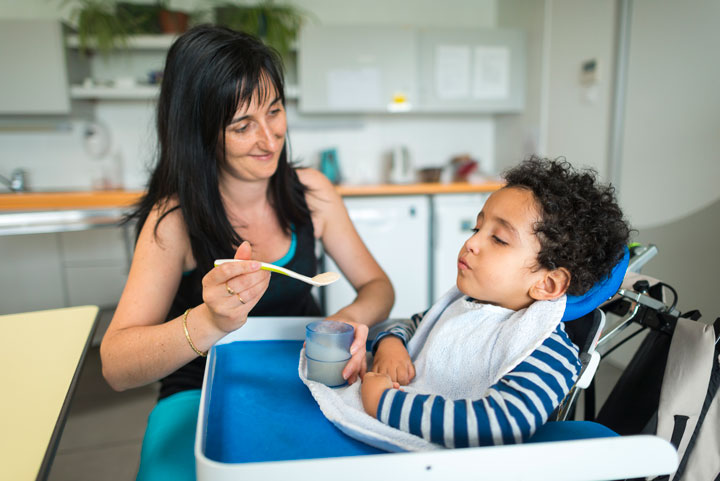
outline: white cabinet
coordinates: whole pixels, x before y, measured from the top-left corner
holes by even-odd
[[[472,234],[472,230],[475,226],[477,216],[490,194],[484,193],[476,194],[456,194],[436,195],[433,199],[433,291],[433,300],[437,299],[455,284],[457,275],[457,258],[463,244]]]
[[[62,266],[56,234],[32,234],[28,235],[0,236],[0,257],[1,261],[0,276],[0,314],[8,314],[64,307],[64,286]]]
[[[525,100],[525,86],[526,42],[524,34],[518,30],[500,29],[442,29],[389,26],[316,26],[303,27],[300,36],[299,55],[300,111],[310,113],[411,112],[473,112],[503,113],[523,111]]]
[[[119,299],[127,279],[129,261],[125,233],[122,228],[109,227],[73,232],[0,236],[0,257],[2,261],[0,272],[0,314],[7,314],[90,304],[106,308],[114,307]]]
[[[354,225],[366,245],[376,260],[389,276],[395,290],[395,304],[389,317],[408,317],[429,307],[430,302],[429,289],[429,268],[430,264],[429,233],[430,198],[426,196],[347,198],[344,201]],[[325,288],[323,294],[325,298],[326,312],[332,314],[355,299],[355,292],[347,280],[343,279]],[[326,256],[325,269],[340,272],[334,262]]]
[[[84,231],[60,233],[61,256],[67,285],[67,306],[74,306],[90,304],[102,307],[114,307],[117,303],[127,280],[128,270],[128,261],[123,228],[102,228]]]
[[[419,110],[426,111],[509,113],[522,111],[525,103],[525,74],[526,55],[525,36],[521,31],[505,29],[427,29],[420,32],[418,42],[420,93]]]
[[[2,65],[2,88],[0,88],[0,114],[22,115],[45,114],[66,114],[71,110],[68,95],[68,75],[65,52],[63,44],[62,26],[59,21],[48,19],[19,20],[0,19],[0,65]]]
[[[299,105],[301,112],[386,112],[395,108],[411,107],[418,97],[417,76],[416,33],[413,29],[396,27],[306,26],[301,31],[299,43],[299,79],[302,93]]]

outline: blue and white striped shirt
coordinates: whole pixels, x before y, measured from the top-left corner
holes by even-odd
[[[526,440],[544,423],[568,393],[576,380],[581,368],[578,349],[571,341],[564,330],[563,323],[559,323],[555,331],[521,363],[497,382],[479,399],[450,400],[437,395],[409,393],[391,388],[384,392],[378,405],[377,418],[384,423],[449,448],[521,443]],[[387,335],[397,335],[407,344],[425,313],[414,315],[409,324],[399,325],[379,335],[373,346],[373,352],[379,340]]]

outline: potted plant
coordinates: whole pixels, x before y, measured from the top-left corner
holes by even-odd
[[[161,31],[158,19],[160,11],[162,7],[160,1],[152,3],[139,3],[124,1],[118,1],[116,4],[116,11],[118,15],[122,20],[128,33],[133,34],[160,34]]]
[[[127,28],[130,33],[143,34],[177,34],[186,31],[188,26],[189,15],[185,12],[177,10],[171,9],[169,0],[157,0],[153,3],[117,2],[117,7],[116,11],[127,24]]]
[[[177,34],[185,32],[188,28],[189,14],[182,11],[171,9],[169,4],[169,0],[157,0],[158,10],[158,22],[162,33],[171,34]]]
[[[188,21],[188,13],[169,9],[169,0],[158,0],[153,3],[115,2],[114,0],[63,0],[63,4],[75,4],[70,14],[70,19],[74,24],[78,34],[80,51],[86,54],[95,49],[105,56],[115,49],[127,46],[127,42],[130,35],[139,34],[182,33],[187,29]]]
[[[127,27],[130,23],[124,14],[116,12],[114,0],[65,0],[62,4],[75,3],[69,17],[74,24],[77,31],[80,51],[86,54],[93,50],[97,50],[103,54],[107,54],[112,50],[120,46],[127,46],[127,39],[129,32]]]
[[[215,7],[215,20],[217,24],[254,35],[258,37],[276,49],[281,55],[286,56],[296,38],[300,27],[307,16],[304,11],[294,6],[277,4],[272,0],[262,0],[258,3],[253,5],[225,2]]]

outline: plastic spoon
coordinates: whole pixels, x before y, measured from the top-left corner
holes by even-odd
[[[321,287],[328,285],[336,281],[341,277],[337,272],[326,272],[316,275],[311,278],[282,267],[267,263],[261,262],[261,269],[264,270],[274,272],[288,276],[312,285]],[[214,265],[217,266],[229,262],[238,262],[243,260],[233,259],[219,259],[214,261]]]

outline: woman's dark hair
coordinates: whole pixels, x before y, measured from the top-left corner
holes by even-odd
[[[534,157],[505,172],[506,188],[512,187],[527,189],[532,192],[540,212],[540,219],[533,227],[541,246],[538,256],[538,266],[548,269],[565,268],[571,273],[571,281],[567,293],[573,295],[582,295],[596,283],[609,275],[612,269],[622,257],[629,239],[630,229],[616,201],[614,186],[600,184],[596,179],[597,172],[593,170],[576,170],[564,159],[549,160]]]
[[[158,150],[155,168],[151,175],[146,194],[126,220],[137,219],[137,235],[155,205],[167,206],[177,198],[178,205],[163,212],[154,228],[156,233],[158,225],[170,211],[180,208],[187,228],[192,250],[198,269],[204,274],[212,268],[214,259],[233,256],[234,250],[242,241],[229,222],[218,188],[218,174],[225,164],[225,128],[232,120],[239,106],[249,105],[255,96],[263,102],[276,92],[285,106],[282,60],[278,53],[253,36],[217,26],[203,25],[190,29],[175,41],[168,52],[157,107]],[[303,196],[307,188],[301,184],[293,167],[288,160],[288,146],[286,142],[280,155],[277,170],[269,181],[268,198],[283,229],[289,233],[291,224],[300,225],[309,221],[309,211]]]

